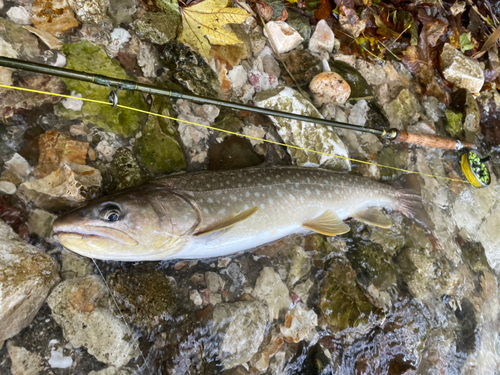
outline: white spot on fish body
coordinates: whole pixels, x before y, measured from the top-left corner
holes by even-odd
[[[248,210],[249,208],[249,207],[246,203],[243,208],[244,210]]]
[[[257,192],[254,193],[255,197],[260,197],[260,194]]]
[[[272,204],[274,203],[274,200],[271,198],[269,198],[268,201],[271,205]]]
[[[226,213],[226,209],[221,209],[216,213],[219,215],[224,215]]]
[[[277,189],[276,192],[279,197],[282,197],[283,195],[281,191],[282,190]]]
[[[208,198],[207,201],[209,203],[213,203],[213,199],[212,198]]]
[[[337,194],[341,194],[340,193],[339,189],[335,189],[335,193]]]
[[[246,197],[250,197],[250,193],[248,190],[245,194]]]
[[[219,200],[217,200],[217,204],[220,204],[222,202]]]
[[[204,208],[203,211],[207,214],[209,214],[209,212],[207,208]]]
[[[307,187],[306,190],[305,189],[307,195],[311,195],[311,192]]]
[[[211,185],[209,184],[207,184],[207,188],[211,188]]]
[[[332,198],[332,195],[330,191],[328,194],[329,199],[330,198]]]
[[[237,200],[237,197],[235,195],[231,194],[230,196],[230,200],[231,198],[234,202],[235,201]]]
[[[318,195],[322,194],[321,193],[319,189],[316,189],[316,194]]]
[[[286,183],[291,183],[290,179],[286,179]]]
[[[264,209],[265,208],[265,204],[261,204],[260,207],[260,208]]]

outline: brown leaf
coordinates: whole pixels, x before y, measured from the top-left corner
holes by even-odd
[[[273,10],[271,6],[264,2],[262,2],[256,4],[259,12],[263,19],[267,22],[271,21],[273,16]]]
[[[354,9],[346,7],[342,5],[340,8],[340,13],[339,20],[342,28],[354,37],[357,38],[364,30],[366,26],[367,19],[361,20]]]
[[[416,74],[417,73],[421,70],[423,64],[421,60],[419,59],[419,55],[418,50],[416,46],[409,46],[404,52],[403,50],[403,55],[402,62],[405,66],[411,72]]]
[[[436,19],[434,22],[426,24],[425,26],[427,29],[427,41],[430,46],[435,47],[439,39],[445,32],[448,26],[445,22]]]
[[[280,21],[286,21],[288,17],[288,13],[286,9],[287,8],[283,9],[282,15],[276,18],[278,19],[275,20]]]
[[[316,19],[320,20],[328,18],[331,14],[332,10],[332,6],[330,1],[328,0],[320,0],[320,4],[314,14],[316,18]]]
[[[481,49],[481,52],[489,50],[498,40],[500,37],[500,27],[498,27],[488,38]]]

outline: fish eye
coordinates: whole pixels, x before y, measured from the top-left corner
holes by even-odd
[[[119,208],[118,207],[113,205],[113,206],[106,207],[106,208],[102,210],[101,215],[103,219],[104,220],[112,222],[117,221],[119,220],[121,216],[121,212]]]

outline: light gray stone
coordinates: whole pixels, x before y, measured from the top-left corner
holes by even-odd
[[[480,65],[477,61],[465,56],[464,54],[454,48],[451,44],[447,43],[444,47],[441,55],[443,70],[443,74],[446,79],[458,87],[467,89],[472,93],[479,93],[484,83],[484,72]]]
[[[254,296],[260,300],[264,301],[268,304],[269,320],[272,321],[279,318],[280,313],[288,309],[292,303],[287,286],[281,279],[278,273],[271,267],[264,267],[257,280],[254,290]]]

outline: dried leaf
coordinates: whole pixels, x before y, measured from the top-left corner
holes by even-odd
[[[227,24],[241,24],[251,15],[246,11],[239,8],[232,8],[226,7],[228,0],[206,0],[191,7],[182,8],[181,12],[183,29],[179,37],[179,41],[190,45],[194,48],[198,50],[201,55],[208,58],[211,46],[210,43],[218,45],[230,45],[237,44],[242,42],[235,34],[222,27]]]
[[[320,4],[317,10],[315,11],[314,16],[319,20],[325,19],[329,17],[332,11],[332,6],[330,1],[328,0],[320,0]]]
[[[266,22],[268,22],[272,20],[273,14],[274,14],[273,9],[270,5],[264,2],[260,2],[262,3],[257,3],[256,5],[258,9],[258,12]]]
[[[427,30],[427,41],[430,46],[435,47],[437,44],[438,39],[444,34],[448,26],[445,22],[436,19],[434,22],[426,24]]]
[[[367,19],[361,20],[354,9],[346,7],[341,4],[340,8],[340,13],[339,20],[342,28],[356,38],[363,32],[366,26]]]
[[[276,18],[278,19],[275,20],[280,21],[286,21],[288,18],[288,13],[286,9],[287,8],[283,9],[282,15]]]
[[[481,49],[480,52],[486,51],[490,49],[497,41],[500,37],[500,27],[498,27],[488,38]]]

